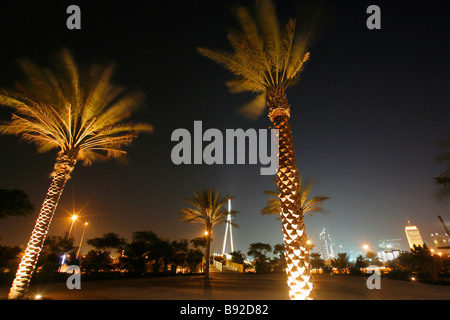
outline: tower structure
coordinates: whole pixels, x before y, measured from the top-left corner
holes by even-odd
[[[228,199],[228,213],[226,226],[224,240],[223,242],[222,255],[229,254],[234,251],[234,247],[232,231],[232,227],[231,222],[232,222],[231,215],[231,199]],[[229,232],[229,244],[227,247],[228,230]]]
[[[329,234],[325,232],[325,228],[323,228],[323,229],[319,236],[321,243],[323,252],[321,256],[325,259],[330,259],[334,258],[334,244]]]
[[[418,230],[417,226],[413,226],[410,224],[409,217],[408,219],[408,226],[405,227],[405,229],[406,237],[407,237],[410,248],[413,248],[414,245],[423,247],[424,242],[423,242],[419,229]]]

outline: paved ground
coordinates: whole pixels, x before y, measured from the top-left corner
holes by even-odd
[[[265,275],[253,274],[223,273],[212,272],[211,279],[206,280],[199,276],[184,276],[135,279],[91,281],[81,282],[81,290],[68,290],[65,283],[36,285],[29,288],[29,295],[41,294],[55,300],[289,300],[288,291],[284,275],[274,274]],[[450,300],[450,286],[438,286],[381,278],[381,289],[369,290],[366,285],[366,279],[362,277],[342,276],[335,275],[331,276],[315,275],[315,300]],[[6,299],[9,288],[0,286],[0,299]]]

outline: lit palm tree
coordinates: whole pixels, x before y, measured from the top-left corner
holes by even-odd
[[[299,189],[300,184],[289,120],[290,116],[290,107],[285,92],[287,88],[298,80],[298,76],[309,56],[307,49],[310,43],[311,31],[305,29],[301,33],[296,30],[296,23],[295,19],[290,19],[282,30],[280,26],[272,2],[261,0],[256,4],[256,15],[252,15],[246,8],[242,7],[236,12],[242,31],[228,34],[228,39],[233,49],[232,52],[202,48],[198,48],[198,52],[223,66],[235,75],[235,79],[227,83],[231,92],[242,92],[249,91],[257,94],[254,100],[242,107],[241,111],[252,117],[256,117],[262,113],[267,103],[269,110],[269,116],[274,128],[279,130],[279,165],[277,175],[277,183],[280,194],[282,222],[282,227],[285,244],[288,281],[291,299],[308,299],[313,286],[310,276],[310,261]]]
[[[233,198],[229,196],[221,197],[221,191],[212,190],[208,188],[205,188],[199,191],[195,191],[193,197],[183,199],[188,203],[194,207],[192,208],[185,208],[180,211],[180,221],[184,221],[187,223],[199,223],[203,224],[205,228],[206,246],[206,255],[205,259],[206,261],[204,273],[206,278],[209,278],[209,269],[210,249],[213,230],[214,226],[223,223],[229,223],[227,220],[228,212],[233,216],[239,212],[232,210],[228,211],[224,206],[228,201],[228,200]],[[233,222],[233,226],[238,227]]]
[[[53,149],[58,150],[51,183],[43,203],[34,228],[9,293],[9,299],[21,299],[27,290],[60,196],[78,160],[88,164],[95,160],[104,160],[124,154],[122,147],[130,144],[140,131],[152,131],[152,126],[145,124],[134,124],[130,122],[124,122],[143,101],[143,95],[139,92],[128,92],[112,83],[113,65],[103,66],[92,66],[84,72],[80,72],[71,54],[63,49],[57,58],[57,68],[53,70],[38,66],[29,60],[19,60],[20,65],[24,73],[24,80],[16,83],[13,89],[1,89],[0,94],[0,105],[8,106],[14,109],[11,119],[0,124],[0,133],[19,136],[24,141],[36,144],[40,153]]]

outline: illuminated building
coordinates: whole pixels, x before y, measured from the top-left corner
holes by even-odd
[[[423,246],[424,243],[423,242],[419,229],[415,226],[414,226],[409,225],[405,227],[405,231],[408,241],[410,248],[413,248],[414,244],[416,246]],[[408,224],[410,224],[409,221],[408,219]]]
[[[401,239],[388,239],[386,240],[382,240],[378,242],[378,248],[377,255],[380,260],[384,262],[390,261],[395,259],[399,256],[400,252],[401,244],[400,245]]]
[[[450,239],[449,235],[445,234],[444,235],[440,235],[437,233],[433,234],[431,234],[431,239],[434,245],[434,246],[433,250],[438,254],[443,254],[447,256],[450,256]]]
[[[319,237],[322,248],[322,258],[326,260],[328,259],[332,259],[335,257],[334,248],[335,245],[329,234],[325,232],[325,227],[320,234]]]

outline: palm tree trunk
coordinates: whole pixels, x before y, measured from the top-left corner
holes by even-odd
[[[281,204],[282,228],[285,245],[285,251],[287,282],[290,289],[290,299],[295,300],[311,299],[310,295],[313,288],[311,276],[311,267],[304,222],[304,218],[301,206],[300,191],[300,183],[292,137],[292,133],[289,125],[290,109],[286,96],[283,90],[274,88],[268,91],[267,97],[267,101],[269,108],[269,116],[273,124],[273,128],[279,130],[279,165],[277,175],[277,184],[280,194],[279,196]]]
[[[204,278],[207,279],[209,278],[210,268],[210,254],[211,240],[211,236],[212,228],[208,226],[207,226],[206,245],[206,254],[205,261]]]
[[[64,188],[65,184],[68,180],[76,162],[75,157],[63,154],[58,156],[56,163],[51,184],[43,203],[37,220],[24,254],[19,265],[16,275],[9,292],[8,299],[19,299],[23,298],[27,290],[40,253],[42,248],[56,208],[61,194]]]

